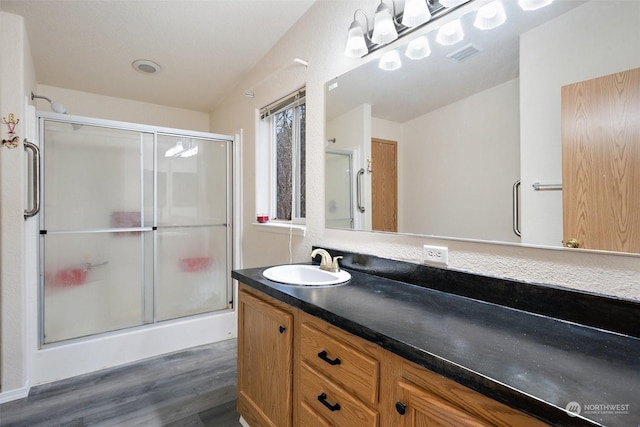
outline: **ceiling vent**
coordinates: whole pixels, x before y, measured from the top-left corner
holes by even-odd
[[[462,62],[469,59],[478,54],[482,51],[470,43],[460,49],[446,56],[450,59],[457,62]]]

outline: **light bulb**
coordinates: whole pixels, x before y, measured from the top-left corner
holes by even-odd
[[[425,36],[420,36],[409,43],[405,52],[405,55],[409,58],[413,60],[417,60],[422,59],[429,56],[431,52],[427,37]]]
[[[380,68],[386,71],[392,71],[400,68],[402,66],[400,56],[396,49],[391,51],[387,52],[380,58],[379,67]]]
[[[436,41],[442,45],[452,45],[460,41],[464,38],[464,34],[462,28],[461,22],[458,18],[442,26],[439,30],[436,37]]]
[[[410,28],[418,26],[430,20],[431,18],[431,14],[428,6],[427,5],[426,0],[406,0],[401,23],[405,26]]]
[[[373,33],[371,37],[372,42],[380,45],[389,43],[397,39],[398,35],[393,20],[393,16],[390,8],[381,1],[375,13]]]
[[[501,0],[494,0],[494,1],[483,6],[477,11],[476,17],[474,22],[474,26],[483,30],[489,30],[497,27],[506,21],[506,14]]]
[[[358,21],[354,20],[351,25],[349,29],[347,43],[345,49],[345,55],[349,57],[361,57],[369,52],[366,44],[363,27]]]

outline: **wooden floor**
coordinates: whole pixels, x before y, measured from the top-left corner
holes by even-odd
[[[29,397],[0,405],[0,427],[17,426],[42,427],[61,426],[71,427],[82,426],[155,426],[188,427],[213,426],[218,427],[239,426],[239,414],[235,411],[236,388],[236,340],[234,339],[170,354],[117,368],[108,369],[32,388]]]

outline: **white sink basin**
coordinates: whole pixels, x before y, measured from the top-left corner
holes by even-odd
[[[263,276],[269,280],[289,285],[306,286],[325,286],[341,284],[351,279],[351,274],[343,270],[336,273],[322,270],[316,265],[300,265],[294,264],[292,265],[282,265],[269,268],[263,271]]]

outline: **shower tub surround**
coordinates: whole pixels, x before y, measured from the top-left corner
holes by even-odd
[[[538,284],[525,283],[483,276],[358,254],[329,250],[332,256],[344,256],[340,265],[353,276],[348,284],[321,288],[290,286],[267,280],[262,274],[264,267],[234,271],[232,277],[251,287],[377,345],[410,361],[550,424],[572,426],[596,425],[619,426],[640,425],[640,405],[636,402],[640,391],[640,321],[640,303]]]

